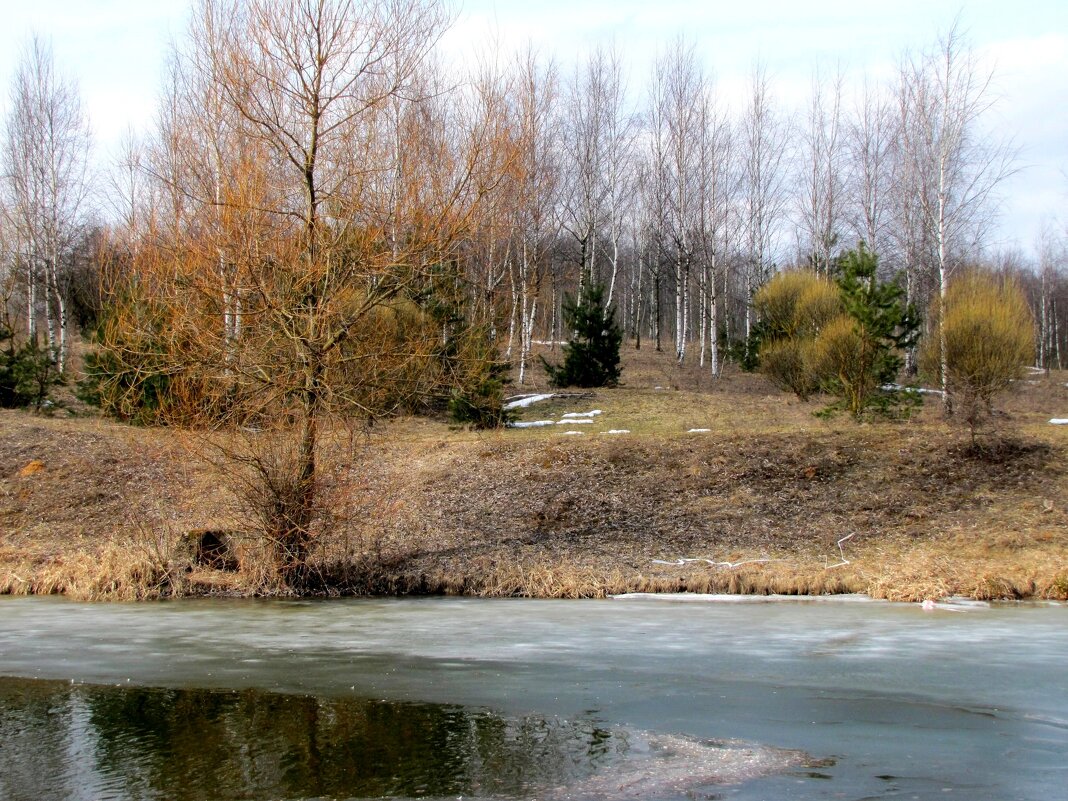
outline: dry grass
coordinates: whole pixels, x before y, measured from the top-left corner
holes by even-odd
[[[567,411],[603,410],[590,424],[488,432],[461,431],[435,420],[401,419],[377,426],[369,438],[338,429],[323,457],[324,494],[329,510],[312,564],[315,591],[326,593],[445,593],[487,596],[596,597],[633,590],[809,594],[861,592],[902,601],[959,594],[977,598],[1064,598],[1068,596],[1067,430],[1046,423],[1051,416],[1068,417],[1068,377],[1037,375],[1017,384],[1002,405],[1000,441],[1011,444],[978,459],[968,451],[968,432],[945,425],[934,402],[909,423],[865,423],[813,417],[820,402],[799,403],[755,376],[731,372],[718,383],[692,365],[678,369],[669,354],[626,353],[625,386],[585,397],[554,400],[523,410],[523,419],[558,419]],[[92,419],[41,419],[6,411],[0,415],[0,592],[62,592],[80,598],[140,598],[187,594],[274,594],[282,591],[267,568],[251,523],[235,514],[225,475],[210,465],[194,442],[173,431],[134,429]],[[185,533],[202,527],[235,531],[241,571],[228,573],[193,566]],[[670,563],[685,557],[747,564]]]

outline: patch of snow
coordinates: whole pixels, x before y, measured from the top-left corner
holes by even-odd
[[[710,433],[712,429],[704,428],[693,428],[689,429],[687,433]]]
[[[545,394],[536,394],[519,396],[505,403],[503,407],[505,410],[520,408],[524,408],[541,401],[549,399],[555,396],[555,393],[549,393]]]
[[[1056,425],[1068,425],[1068,418],[1053,418],[1049,420],[1049,424]]]
[[[557,421],[557,424],[559,425],[572,424],[570,425],[579,424],[592,424],[594,420],[590,419],[567,419],[563,420]]]
[[[931,394],[940,396],[944,394],[942,390],[920,387],[907,387],[903,385],[891,383],[882,385],[881,388],[886,391],[904,391],[913,392],[919,394]]]
[[[979,601],[953,596],[938,602],[928,599],[919,604],[923,611],[932,611],[939,610],[955,612],[961,612],[981,610],[990,608],[990,603],[983,601]]]
[[[510,427],[517,428],[530,428],[555,425],[557,421],[549,420],[541,420],[537,421],[531,421],[517,422],[510,424]]]
[[[531,340],[531,344],[542,345],[566,345],[569,343],[567,341],[563,341],[541,340]]]
[[[631,430],[623,429],[613,429],[601,433],[611,435],[625,434],[629,434]]]
[[[1031,366],[1026,366],[1028,367],[1023,368],[1032,374],[1045,374],[1046,370],[1043,368]]]
[[[683,566],[690,563],[701,562],[713,567],[724,567],[729,569],[733,569],[746,564],[780,562],[786,560],[780,559],[774,559],[765,557],[739,561],[739,562],[720,561],[704,558],[680,558],[673,561],[669,561],[657,559],[652,560],[653,564],[672,566]]]
[[[572,435],[582,435],[586,432],[577,431],[573,430],[570,430],[562,433],[563,436]]]
[[[574,412],[566,413],[561,416],[564,418],[572,418],[593,417],[602,414],[602,410],[596,409],[588,412]]]
[[[664,387],[660,386],[656,386],[655,385],[654,390],[659,391],[664,389]]]
[[[747,603],[788,602],[826,603],[889,603],[884,601],[877,601],[864,594],[847,594],[814,596],[810,595],[746,595],[687,593],[626,593],[608,596],[613,599],[626,601],[639,600],[686,602]]]

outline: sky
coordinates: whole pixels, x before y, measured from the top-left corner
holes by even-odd
[[[656,55],[682,35],[695,46],[728,103],[739,100],[757,59],[766,65],[776,99],[786,108],[798,109],[805,103],[815,68],[827,73],[842,68],[848,87],[891,76],[904,52],[927,48],[959,18],[961,29],[985,65],[994,70],[997,103],[987,121],[993,134],[1012,138],[1020,153],[1020,171],[1002,186],[1002,219],[993,244],[1032,253],[1043,226],[1065,227],[1068,219],[1068,4],[1063,0],[972,1],[909,0],[875,3],[852,0],[750,0],[742,3],[707,0],[455,0],[456,21],[442,44],[458,61],[483,51],[494,41],[507,50],[530,43],[543,54],[555,56],[564,70],[599,44],[614,44],[624,53],[636,90],[645,85]],[[91,120],[99,165],[107,163],[127,129],[144,130],[151,124],[169,44],[184,35],[191,0],[0,0],[0,114],[6,115],[12,74],[28,39],[34,33],[51,40],[59,72],[76,79]]]

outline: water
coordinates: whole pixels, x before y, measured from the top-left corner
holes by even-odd
[[[995,801],[1068,798],[1068,607],[1006,607],[924,612],[916,606],[867,603],[682,603],[642,600],[561,602],[434,599],[301,602],[203,600],[152,604],[88,605],[53,599],[2,599],[0,607],[0,698],[0,799],[284,799],[297,798],[780,799],[955,798]]]

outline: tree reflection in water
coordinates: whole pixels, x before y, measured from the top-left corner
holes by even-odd
[[[507,718],[488,710],[448,705],[273,694],[259,690],[227,691],[94,686],[0,678],[0,797],[11,799],[124,798],[210,799],[324,797],[514,796],[572,785],[624,756],[628,748],[626,731],[605,729],[594,719],[565,720],[532,716]]]

